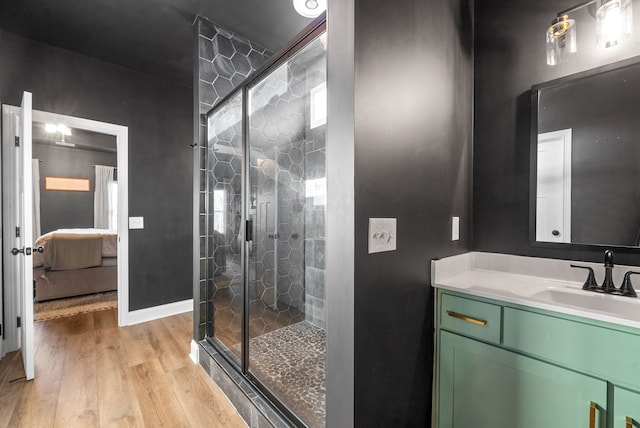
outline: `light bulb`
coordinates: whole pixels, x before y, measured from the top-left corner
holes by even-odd
[[[606,48],[612,47],[617,45],[632,33],[632,9],[630,0],[598,0],[597,5],[596,22],[596,42],[598,46]]]

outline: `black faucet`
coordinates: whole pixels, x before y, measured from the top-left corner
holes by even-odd
[[[605,293],[612,293],[616,291],[616,288],[613,281],[612,276],[612,271],[614,267],[613,260],[613,250],[605,250],[604,254],[604,258],[605,276],[604,281],[602,285],[602,291]]]
[[[604,262],[605,272],[604,280],[602,286],[598,285],[595,279],[594,273],[592,267],[581,266],[570,264],[571,267],[584,269],[588,270],[588,276],[582,288],[584,290],[593,291],[602,293],[613,294],[631,297],[638,297],[631,283],[631,275],[636,274],[640,274],[640,272],[630,271],[625,273],[623,282],[619,290],[616,288],[612,278],[612,272],[614,267],[613,260],[613,250],[606,250],[604,253],[605,258]]]

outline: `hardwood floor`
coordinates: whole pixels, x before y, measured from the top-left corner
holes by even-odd
[[[243,427],[247,426],[221,391],[206,374],[202,368],[191,361],[188,356],[191,338],[192,314],[184,314],[123,328],[117,328],[117,311],[113,309],[35,323],[35,380],[25,382],[20,352],[9,353],[0,362],[0,427],[222,427]]]

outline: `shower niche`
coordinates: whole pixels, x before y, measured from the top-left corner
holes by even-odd
[[[251,78],[219,103],[207,114],[206,187],[206,311],[206,339],[249,381],[296,423],[313,427],[325,425],[325,221],[326,199],[325,148],[326,111],[326,34],[322,25],[265,69]]]

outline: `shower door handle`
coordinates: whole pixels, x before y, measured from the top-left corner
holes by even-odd
[[[245,238],[246,242],[253,241],[253,221],[251,220],[247,220],[245,224]]]

